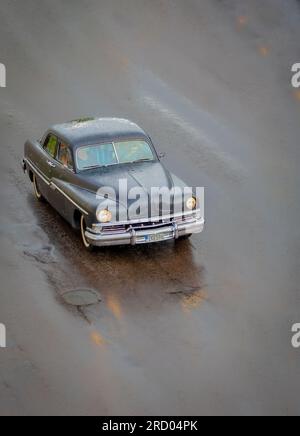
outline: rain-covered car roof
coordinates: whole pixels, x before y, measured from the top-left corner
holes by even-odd
[[[77,147],[86,144],[93,144],[99,142],[122,140],[137,138],[149,141],[148,135],[137,125],[129,120],[117,118],[86,118],[52,126],[49,130],[65,141],[69,143],[70,146]]]

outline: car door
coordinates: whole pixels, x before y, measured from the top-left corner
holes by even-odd
[[[51,186],[51,180],[53,175],[53,171],[56,167],[56,159],[58,147],[58,140],[57,136],[50,132],[46,137],[43,146],[43,151],[39,163],[39,168],[42,174],[48,183],[43,183],[40,188],[43,195],[49,202],[51,204],[55,203],[55,194],[53,189]]]
[[[55,167],[52,167],[51,174],[51,178],[53,187],[57,186],[59,189],[56,188],[56,195],[52,197],[54,202],[53,206],[59,211],[59,213],[67,219],[70,217],[69,216],[70,202],[63,193],[65,189],[65,185],[72,182],[72,178],[74,174],[74,167],[72,155],[70,148],[63,140],[58,139],[58,149],[56,159],[56,163]]]

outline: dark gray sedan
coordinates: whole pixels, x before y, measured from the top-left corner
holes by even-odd
[[[54,126],[48,130],[40,141],[29,141],[25,142],[23,166],[33,184],[35,196],[39,200],[46,200],[76,229],[80,229],[84,246],[88,249],[98,246],[150,243],[188,237],[194,233],[199,233],[203,230],[204,219],[195,190],[189,191],[185,184],[163,166],[150,138],[139,126],[127,120],[111,118],[88,118]]]

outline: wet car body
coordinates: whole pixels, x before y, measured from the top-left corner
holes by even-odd
[[[98,189],[104,186],[110,186],[118,192],[118,180],[126,180],[128,188],[140,187],[146,191],[150,190],[153,185],[170,189],[176,185],[185,186],[184,182],[167,170],[161,162],[149,136],[137,125],[127,120],[110,118],[80,120],[53,126],[48,130],[40,141],[26,141],[24,148],[24,155],[23,166],[34,186],[35,195],[39,199],[45,199],[76,229],[80,228],[84,244],[88,249],[95,246],[116,245],[132,245],[152,242],[156,242],[188,236],[194,233],[199,233],[203,230],[204,220],[197,208],[180,215],[170,212],[157,215],[140,216],[136,219],[128,219],[128,204],[124,205],[118,196],[118,210],[123,210],[122,219],[116,219],[107,223],[100,223],[97,217],[97,209],[99,205]],[[118,141],[132,141],[145,141],[149,146],[153,154],[153,160],[149,161],[133,162],[97,167],[83,171],[78,168],[76,152],[80,147]],[[72,165],[66,166],[58,159],[60,147],[67,147]],[[51,154],[49,151],[51,141]]]

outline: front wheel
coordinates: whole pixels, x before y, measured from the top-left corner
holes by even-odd
[[[35,196],[38,201],[45,201],[45,200],[41,193],[39,189],[38,184],[36,177],[35,173],[34,175],[33,173],[33,187]]]
[[[81,215],[80,225],[81,235],[82,241],[86,250],[91,251],[93,251],[94,247],[94,246],[90,244],[86,238],[85,234],[86,230],[86,224],[84,215]]]

